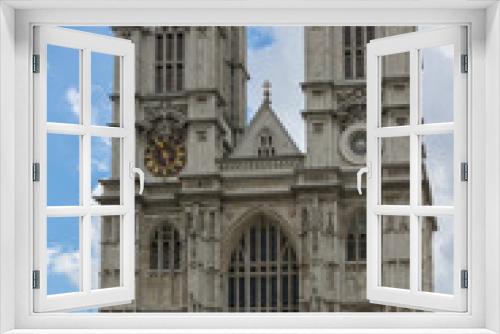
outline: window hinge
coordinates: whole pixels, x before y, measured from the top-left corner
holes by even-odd
[[[467,289],[468,287],[468,271],[466,270],[461,270],[461,288],[463,289]]]
[[[32,178],[34,182],[36,182],[40,181],[40,164],[38,163],[33,163],[32,172]]]
[[[461,165],[461,181],[468,181],[468,163],[466,162],[462,162]]]
[[[33,56],[32,63],[32,69],[33,73],[39,73],[40,69],[40,56],[38,54],[34,54]]]
[[[40,271],[38,270],[33,270],[32,275],[32,288],[35,289],[39,289],[40,287]]]
[[[461,54],[461,72],[464,73],[468,73],[468,56],[467,54],[463,54],[462,56]]]

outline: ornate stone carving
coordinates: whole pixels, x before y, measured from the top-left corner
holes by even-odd
[[[146,120],[146,145],[144,159],[144,164],[151,174],[155,176],[176,176],[184,167],[186,163],[186,119],[184,113],[180,112],[173,108],[168,107],[166,108],[158,108],[146,110],[147,119]]]

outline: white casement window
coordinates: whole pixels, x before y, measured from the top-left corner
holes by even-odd
[[[367,232],[368,236],[367,267],[367,298],[373,302],[429,310],[454,311],[466,311],[467,299],[466,279],[467,271],[467,128],[466,124],[467,88],[467,61],[466,30],[463,26],[422,31],[373,40],[367,45],[367,161],[368,165],[367,198]],[[446,240],[436,244],[449,248],[448,264],[441,260],[443,270],[439,273],[441,283],[431,284],[434,269],[426,265],[431,257],[433,262],[440,262],[429,243],[431,231],[440,231],[439,235]],[[435,74],[426,72],[426,63],[434,56],[443,58],[441,78],[437,81]],[[429,185],[429,169],[440,170],[441,188]],[[444,150],[439,159],[430,160],[425,152],[438,144]],[[406,75],[395,76],[394,67],[399,65],[410,70]],[[393,192],[391,187],[396,182],[408,190]],[[392,97],[389,101],[386,95],[396,84],[402,88],[391,90]],[[391,274],[398,273],[397,280],[391,279]],[[390,60],[393,65],[390,69],[385,64]],[[429,77],[435,81],[430,86]],[[426,87],[433,86],[432,92]]]
[[[135,148],[134,109],[134,45],[127,40],[52,27],[36,27],[34,33],[34,155],[34,274],[34,312],[67,310],[130,302],[134,297],[134,179],[136,171],[134,161]],[[78,289],[53,293],[48,285],[49,257],[54,250],[49,248],[48,231],[54,229],[73,231],[61,234],[69,238],[76,238],[76,246],[71,253],[65,253],[66,261],[73,261],[77,269],[74,279],[78,282]],[[118,58],[119,76],[114,97],[113,120],[107,123],[100,122],[91,108],[94,93],[91,88],[92,75],[97,69],[94,60],[104,56]],[[109,225],[115,232],[116,253],[112,256],[116,260],[117,282],[109,285],[98,284],[92,273],[93,262],[92,255],[95,250],[94,230]],[[91,187],[93,152],[106,143],[121,157],[113,165],[116,194],[112,200],[97,202]],[[73,119],[64,119],[53,113],[48,99],[63,93],[57,86],[57,79],[51,76],[51,67],[64,66],[67,74],[75,77],[75,87],[69,92],[72,103]],[[72,159],[76,162],[77,185],[72,185],[70,181],[59,180],[57,185],[51,168],[59,164],[63,164]],[[64,55],[64,63],[54,63],[51,55],[57,52]],[[51,150],[67,150],[64,156],[55,161]],[[75,186],[77,196],[68,196],[63,189]]]
[[[500,7],[496,1],[369,1],[340,2],[271,0],[227,5],[211,0],[198,9],[196,4],[130,0],[126,3],[93,1],[5,0],[0,3],[0,333],[109,332],[193,331],[194,326],[208,332],[284,332],[346,332],[499,333],[499,267],[500,241],[499,132]],[[136,147],[143,114],[136,101],[144,94],[134,85],[148,84],[155,91],[155,80],[136,80],[140,49],[128,40],[62,28],[56,26],[99,27],[127,27],[129,33],[116,36],[133,39],[137,27],[222,25],[244,25],[374,26],[379,37],[378,28],[398,26],[419,27],[416,32],[371,40],[366,50],[367,165],[361,172],[367,172],[367,230],[354,228],[345,232],[366,234],[366,299],[390,312],[360,312],[276,313],[220,314],[126,312],[142,292],[135,260],[144,258],[147,273],[155,257],[135,257],[137,242],[133,227],[143,223],[139,201],[135,205],[136,175],[142,158]],[[92,117],[92,80],[96,62],[102,55],[113,58],[112,115],[104,121]],[[77,268],[71,288],[51,285],[51,274],[60,270],[50,259],[56,243],[48,235],[71,239],[72,248],[59,250],[65,263]],[[94,147],[106,148],[113,158],[111,174],[101,178],[92,174]],[[107,262],[106,275],[114,280],[96,279],[92,253],[102,240],[113,251],[99,259]],[[72,120],[59,118],[50,112],[50,95],[57,93],[71,101]],[[77,82],[70,91],[59,90],[49,71],[57,65]],[[54,167],[70,160],[79,164],[71,171],[79,177],[60,181],[53,188]],[[333,245],[348,259],[349,248],[357,248],[358,255],[344,267],[359,267],[360,247],[351,243]],[[440,234],[446,251],[447,259],[435,257],[435,249],[427,243]],[[441,171],[443,184],[434,189],[428,176],[430,162],[436,165],[430,169]],[[437,57],[447,58],[439,73],[428,74],[428,63]],[[316,213],[300,208],[285,213],[301,221]],[[426,153],[433,146],[450,148],[435,162]],[[148,52],[155,63],[155,35],[151,33]],[[64,186],[79,197],[55,196]],[[339,283],[338,276],[320,273],[315,277]],[[396,312],[391,306],[436,312]],[[342,35],[324,35],[325,41],[343,41]],[[50,62],[53,51],[60,53],[55,59],[74,59],[70,62]],[[385,63],[402,64],[393,74]],[[323,80],[321,70],[317,76],[319,85],[334,84]],[[180,271],[189,270],[189,263],[181,259]],[[312,54],[328,66],[321,51]],[[94,186],[100,183],[107,185],[103,194]],[[120,306],[119,313],[106,312],[110,309]],[[308,302],[299,295],[299,307]],[[357,175],[359,192],[361,188],[361,173]],[[94,235],[104,238],[95,244]],[[155,67],[148,68],[154,79]],[[331,130],[325,122],[323,133]],[[443,101],[430,106],[427,101]],[[54,228],[62,233],[47,233]],[[336,205],[331,216],[338,215]],[[400,76],[402,68],[410,69]],[[336,51],[343,60],[344,53]]]

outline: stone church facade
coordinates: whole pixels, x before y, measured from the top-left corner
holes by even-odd
[[[393,311],[397,308],[369,303],[366,299],[366,239],[365,198],[356,192],[356,171],[365,164],[366,138],[366,115],[365,46],[370,39],[413,31],[412,27],[305,27],[305,80],[301,85],[305,100],[305,110],[287,110],[302,113],[306,138],[306,153],[301,152],[273,110],[271,84],[264,82],[262,104],[251,121],[247,122],[246,98],[249,75],[246,64],[246,31],[244,27],[115,27],[114,35],[131,39],[136,46],[136,162],[146,173],[144,194],[136,196],[136,298],[131,304],[104,308],[100,311],[173,312],[275,312]],[[389,217],[384,233],[397,241],[384,245],[383,285],[406,288],[409,283],[409,251],[393,246],[409,243],[409,228],[403,218]],[[382,116],[389,122],[401,122],[408,114],[409,66],[401,57],[390,64],[392,73],[382,83],[386,89]],[[112,286],[120,281],[117,263],[118,232],[104,229],[101,235],[101,269],[99,280],[101,286]],[[388,145],[382,153],[387,159],[387,176],[395,175],[385,197],[409,196],[404,187],[408,162],[400,152],[406,149]],[[116,179],[102,180],[104,192],[97,200],[110,203],[116,200]],[[426,252],[423,263],[428,277],[432,277],[432,260]],[[426,288],[432,288],[432,279],[425,279]]]

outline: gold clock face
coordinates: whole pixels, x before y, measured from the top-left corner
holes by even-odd
[[[186,161],[186,151],[183,136],[174,133],[167,135],[157,135],[149,138],[145,154],[145,164],[148,170],[155,176],[176,176],[184,168]]]

